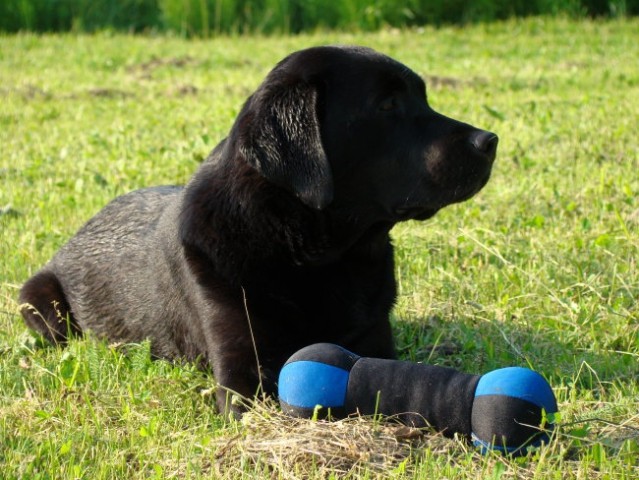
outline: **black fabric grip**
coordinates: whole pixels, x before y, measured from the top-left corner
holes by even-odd
[[[525,400],[504,395],[482,395],[475,398],[472,411],[472,420],[473,432],[475,436],[485,442],[493,443],[497,446],[518,447],[527,444],[530,440],[543,434],[539,429],[542,421],[542,409],[538,406]],[[503,438],[507,438],[507,444],[503,445]],[[514,411],[517,416],[513,418]]]
[[[281,400],[279,402],[283,412],[293,417],[312,419],[315,415],[319,419],[342,419],[348,416],[349,412],[346,411],[344,407],[337,407],[321,408],[316,411],[315,408],[307,408],[291,405]]]
[[[369,358],[362,358],[354,364],[350,374],[345,405],[347,412],[358,412],[363,415],[379,414],[392,415],[405,424],[417,427],[430,426],[450,437],[456,433],[471,436],[471,415],[476,387],[480,377],[476,375],[465,374],[449,368],[392,360]]]
[[[287,360],[286,364],[292,363],[296,361],[310,361],[329,365],[350,371],[352,367],[361,357],[337,345],[328,343],[318,343],[303,348],[298,351]]]

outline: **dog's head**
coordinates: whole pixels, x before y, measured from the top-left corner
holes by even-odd
[[[357,47],[317,47],[294,53],[280,62],[246,103],[237,120],[229,139],[245,159],[269,181],[287,190],[309,207],[337,215],[341,212],[366,224],[428,218],[447,205],[468,199],[480,190],[488,180],[495,157],[498,140],[496,135],[446,117],[436,112],[428,106],[425,82],[415,73],[395,60],[369,49]]]

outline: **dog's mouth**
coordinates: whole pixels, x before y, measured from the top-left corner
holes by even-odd
[[[449,205],[463,202],[471,198],[479,192],[487,183],[490,177],[490,172],[488,172],[478,181],[469,185],[460,186],[453,190],[447,195],[442,195],[435,200],[424,202],[427,205],[421,204],[407,204],[396,207],[393,212],[398,221],[415,220],[426,220],[431,218],[441,209]]]
[[[423,221],[421,220],[426,220],[434,216],[438,212],[441,207],[435,208],[427,208],[419,206],[403,206],[395,209],[394,213],[398,220],[399,221],[404,221],[413,219]]]
[[[460,187],[454,191],[451,200],[448,204],[460,203],[465,201],[471,198],[477,194],[487,183],[490,177],[490,170],[475,182],[464,187]]]

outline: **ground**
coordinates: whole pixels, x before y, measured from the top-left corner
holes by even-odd
[[[0,390],[0,468],[5,478],[256,478],[360,477],[429,478],[635,478],[639,475],[639,268],[639,175],[639,113],[638,20],[599,22],[532,19],[466,27],[356,34],[319,33],[292,37],[229,37],[206,41],[152,36],[100,35],[0,36]],[[492,180],[474,200],[446,209],[429,222],[403,224],[394,229],[400,297],[392,318],[401,357],[482,373],[508,365],[528,366],[542,373],[554,387],[562,414],[553,443],[529,458],[515,460],[481,456],[461,442],[393,430],[375,421],[318,426],[287,423],[273,406],[260,406],[242,422],[226,422],[213,411],[211,377],[192,366],[150,361],[148,345],[111,346],[90,338],[72,342],[66,350],[48,348],[27,332],[17,312],[18,287],[54,253],[87,219],[114,196],[143,186],[184,183],[212,147],[225,135],[245,99],[277,60],[295,49],[325,43],[355,43],[371,46],[404,62],[427,79],[430,103],[439,111],[500,134],[500,147]],[[310,427],[312,436],[332,435],[328,450],[303,450]],[[276,447],[282,438],[298,439],[297,447]]]

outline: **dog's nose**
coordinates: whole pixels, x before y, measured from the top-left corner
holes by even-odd
[[[496,152],[498,141],[498,136],[492,132],[480,130],[471,134],[470,141],[475,148],[484,154],[488,156],[494,156]]]

